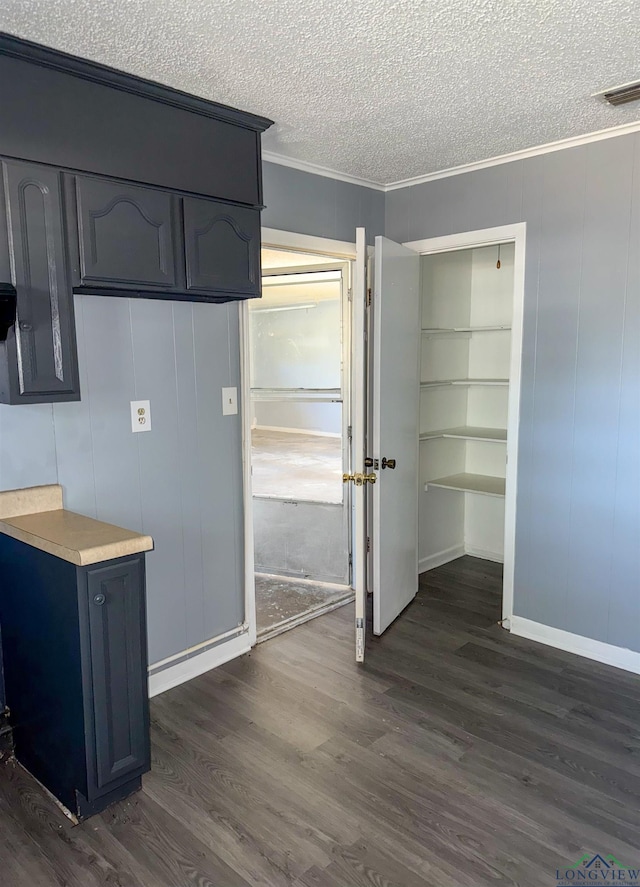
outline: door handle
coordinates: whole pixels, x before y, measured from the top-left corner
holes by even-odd
[[[387,459],[386,457],[382,457],[381,467],[383,470],[387,468],[392,469],[396,469],[396,459]]]
[[[343,483],[353,482],[357,486],[362,486],[363,484],[370,483],[372,484],[376,482],[377,476],[375,473],[365,474],[361,473],[349,474],[344,473],[343,476]]]

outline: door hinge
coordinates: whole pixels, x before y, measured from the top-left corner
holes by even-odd
[[[356,621],[356,662],[364,662],[365,631],[364,624],[364,619],[358,618]]]
[[[367,537],[367,552],[369,553],[371,550],[371,542],[370,537]]]
[[[368,286],[367,292],[366,303],[367,307],[371,306],[372,302],[372,288]]]
[[[352,301],[353,293],[352,288],[348,288],[347,293],[348,301]]]
[[[352,438],[352,426],[350,425],[348,426],[347,427],[347,436],[350,441]]]

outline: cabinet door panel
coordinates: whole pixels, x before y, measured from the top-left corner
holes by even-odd
[[[10,354],[11,402],[47,400],[73,400],[79,397],[73,301],[67,266],[62,209],[61,173],[46,167],[3,160],[5,197],[7,209],[13,283],[17,294],[17,321],[8,344]]]
[[[194,198],[184,198],[184,217],[187,271],[187,286],[188,290],[244,296],[255,296],[260,294],[260,216],[258,210],[226,205],[213,201]]]
[[[78,284],[89,285],[93,283],[121,288],[161,287],[173,288],[177,285],[176,250],[174,232],[176,198],[169,193],[110,181],[78,176],[75,181],[80,263]]]
[[[148,770],[150,762],[144,586],[144,561],[140,558],[133,558],[106,566],[87,570],[88,619],[95,751],[95,786],[90,774],[90,798],[113,789],[119,781],[130,778]]]
[[[4,210],[5,205],[3,180],[0,175],[0,285],[5,284],[11,284],[12,280],[10,258],[8,241],[7,216]]]

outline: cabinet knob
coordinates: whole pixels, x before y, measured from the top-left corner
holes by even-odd
[[[94,602],[96,605],[100,605],[100,606],[104,604],[106,599],[105,595],[101,593],[94,595]]]

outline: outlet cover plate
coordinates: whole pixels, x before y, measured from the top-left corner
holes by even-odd
[[[151,430],[151,423],[150,400],[130,401],[131,411],[131,424],[133,433],[145,432]]]

